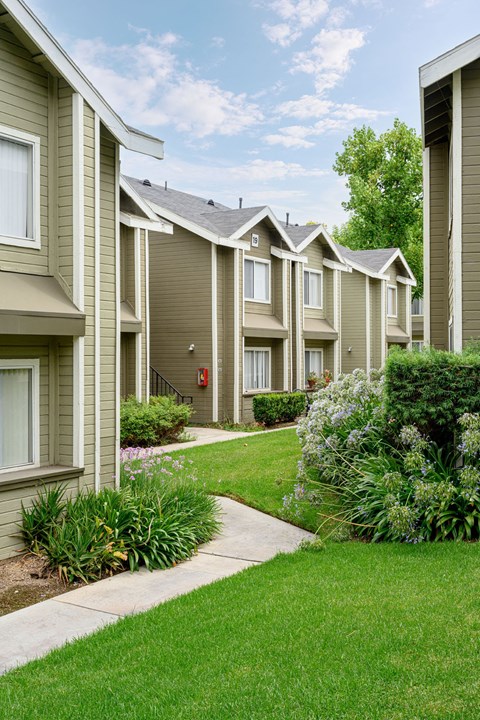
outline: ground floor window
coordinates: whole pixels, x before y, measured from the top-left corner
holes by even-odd
[[[270,389],[271,375],[270,348],[261,348],[259,349],[245,349],[244,354],[244,387],[246,391]]]
[[[0,360],[0,471],[4,471],[37,464],[39,459],[39,360]]]
[[[424,347],[424,341],[412,341],[412,349],[416,351],[422,351]]]
[[[320,377],[323,371],[323,350],[305,350],[304,362],[305,372],[305,385],[309,377],[310,373],[314,373],[316,377]]]

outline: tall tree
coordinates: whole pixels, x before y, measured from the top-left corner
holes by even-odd
[[[343,152],[337,154],[333,169],[341,176],[347,177],[347,187],[350,192],[349,200],[343,203],[343,208],[352,214],[344,225],[333,229],[333,235],[336,241],[353,249],[369,249],[399,247],[416,276],[418,285],[414,296],[421,296],[423,289],[422,175],[422,144],[415,131],[396,118],[393,128],[377,136],[372,128],[365,126],[356,129],[343,143]]]

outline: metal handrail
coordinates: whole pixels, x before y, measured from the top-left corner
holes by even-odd
[[[150,366],[150,394],[153,396],[174,396],[177,404],[193,404],[193,396],[184,395],[167,380],[154,368]]]

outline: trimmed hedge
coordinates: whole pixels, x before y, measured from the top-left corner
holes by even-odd
[[[293,393],[277,393],[256,395],[253,399],[253,409],[254,417],[256,421],[265,425],[270,426],[280,422],[289,422],[293,421],[305,411],[306,403],[306,395],[300,391]]]
[[[421,352],[410,352],[402,350],[394,350],[389,354],[385,368],[385,409],[387,422],[391,429],[396,432],[403,426],[414,424],[423,433],[437,439],[454,433],[458,418],[465,413],[480,413],[480,355],[470,351],[458,354],[428,348]]]
[[[133,397],[123,400],[121,404],[121,426],[120,437],[121,447],[151,447],[176,440],[188,422],[193,412],[191,406],[177,403],[170,397],[159,396],[151,397],[149,402],[140,402]]]

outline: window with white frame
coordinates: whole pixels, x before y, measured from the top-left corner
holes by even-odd
[[[397,290],[396,286],[388,285],[387,288],[387,313],[388,317],[397,317]]]
[[[310,373],[314,373],[317,378],[319,378],[323,371],[323,350],[305,350],[304,357],[305,381],[306,386]]]
[[[412,301],[411,313],[415,316],[424,314],[423,305],[423,298],[414,298]]]
[[[270,302],[270,262],[256,259],[245,258],[244,263],[244,296],[246,300],[268,303]]]
[[[39,360],[0,360],[0,472],[39,464]]]
[[[40,187],[39,154],[40,139],[29,134],[0,126],[0,243],[25,247],[40,247],[39,197]]]
[[[423,350],[424,346],[424,341],[412,341],[412,350],[417,351],[419,352]]]
[[[253,349],[247,347],[244,352],[244,388],[246,391],[270,389],[271,365],[271,360],[270,349],[266,348]]]
[[[322,300],[323,286],[323,273],[320,271],[304,270],[304,306],[309,307],[322,308],[323,304]]]

